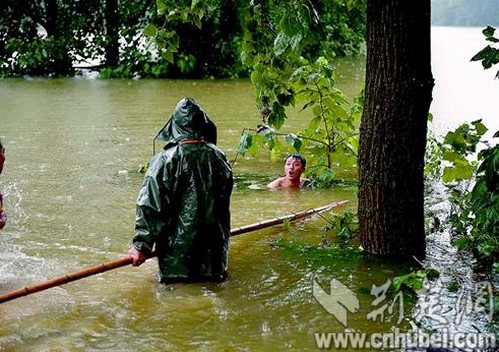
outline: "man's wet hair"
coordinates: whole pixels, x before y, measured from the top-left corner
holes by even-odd
[[[299,160],[301,163],[303,168],[307,167],[306,166],[306,159],[300,154],[295,153],[297,154],[292,154],[288,155],[285,159],[285,163],[289,158],[294,158]]]

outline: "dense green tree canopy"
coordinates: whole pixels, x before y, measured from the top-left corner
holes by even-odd
[[[79,64],[102,65],[118,63],[124,73],[132,73],[129,62],[144,61],[139,50],[141,40],[140,31],[146,24],[150,16],[154,1],[126,0],[128,1],[106,0],[71,1],[67,0],[38,0],[23,2],[15,0],[5,0],[0,3],[0,37],[0,76],[17,76],[21,75],[40,76],[59,76],[73,75],[77,72],[74,66]],[[110,48],[114,45],[120,45],[119,60],[109,60]]]
[[[365,6],[362,1],[353,0],[347,2],[338,0],[318,1],[305,0],[283,1],[236,1],[213,0],[204,1],[192,0],[177,1],[161,0],[94,0],[82,1],[54,0],[21,2],[16,0],[5,0],[0,3],[1,18],[0,23],[0,76],[30,75],[35,76],[70,75],[77,73],[74,66],[82,63],[93,66],[100,71],[102,77],[184,77],[197,78],[245,76],[249,74],[258,55],[267,56],[271,52],[275,53],[271,63],[277,66],[283,65],[286,56],[297,57],[302,54],[313,58],[322,53],[329,57],[355,54],[361,50],[363,42]]]

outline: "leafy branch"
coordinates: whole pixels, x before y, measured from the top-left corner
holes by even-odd
[[[308,163],[307,177],[318,180],[321,185],[326,186],[333,181],[336,167],[343,169],[354,165],[356,161],[358,141],[358,134],[355,122],[359,118],[360,110],[355,104],[350,104],[342,93],[335,86],[334,72],[327,60],[321,57],[313,63],[308,63],[304,61],[302,66],[295,70],[290,77],[289,84],[293,91],[296,103],[304,103],[300,111],[307,113],[310,119],[307,128],[296,133],[280,133],[271,128],[258,128],[254,134],[250,128],[247,133],[243,133],[239,144],[238,153],[243,154],[248,153],[253,154],[265,147],[275,154],[291,153],[296,152],[304,154]],[[279,136],[284,136],[286,144],[279,140]]]
[[[482,65],[484,69],[488,69],[495,65],[499,63],[499,49],[490,45],[488,45],[472,57],[470,61],[481,61]],[[499,43],[499,38],[495,34],[495,27],[487,26],[482,32],[485,37],[485,40],[495,44]],[[494,77],[499,78],[499,70]]]

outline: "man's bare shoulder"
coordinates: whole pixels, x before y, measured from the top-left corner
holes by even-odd
[[[281,177],[271,182],[266,186],[271,189],[281,188],[285,179],[285,177]]]

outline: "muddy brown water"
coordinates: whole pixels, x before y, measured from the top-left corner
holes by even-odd
[[[0,182],[9,218],[8,226],[1,232],[0,259],[0,294],[121,257],[128,250],[133,233],[134,203],[143,175],[136,171],[152,156],[152,137],[167,119],[176,103],[183,95],[196,98],[218,126],[220,146],[232,161],[243,128],[254,127],[260,121],[248,81],[99,80],[75,78],[71,79],[9,79],[0,81],[0,134],[7,147],[7,161]],[[414,302],[405,302],[402,322],[398,323],[399,310],[370,320],[369,314],[379,307],[372,292],[373,285],[379,287],[403,271],[395,265],[353,259],[340,253],[313,252],[307,245],[317,246],[332,235],[323,231],[328,221],[318,216],[287,227],[280,226],[239,236],[231,242],[229,279],[221,284],[189,284],[165,286],[156,283],[156,263],[152,259],[140,268],[126,267],[28,296],[0,305],[0,351],[239,351],[316,350],[314,333],[345,332],[345,327],[335,315],[327,312],[313,294],[313,279],[328,292],[331,278],[344,284],[358,301],[359,309],[348,313],[347,329],[370,334],[408,327],[413,318],[411,312]],[[231,204],[233,228],[319,206],[345,198],[351,202],[335,212],[356,211],[356,190],[350,186],[326,190],[310,189],[288,192],[266,190],[265,184],[282,172],[282,162],[263,155],[253,158],[239,157],[234,167],[236,182]],[[438,129],[471,118],[468,109],[487,119],[489,113],[479,99],[473,106],[456,110],[456,84],[452,94],[442,92],[441,87],[450,83],[447,74],[450,64],[437,64],[434,69],[436,80],[433,114],[447,114],[450,119],[435,122]],[[338,62],[338,84],[350,97],[356,93],[364,75],[362,59]],[[305,114],[295,112],[282,130],[290,130],[301,126],[308,120]],[[446,37],[451,33],[458,37],[473,30],[439,28],[435,35]],[[428,258],[436,264],[446,252],[433,251]],[[392,296],[382,303],[392,303]]]

